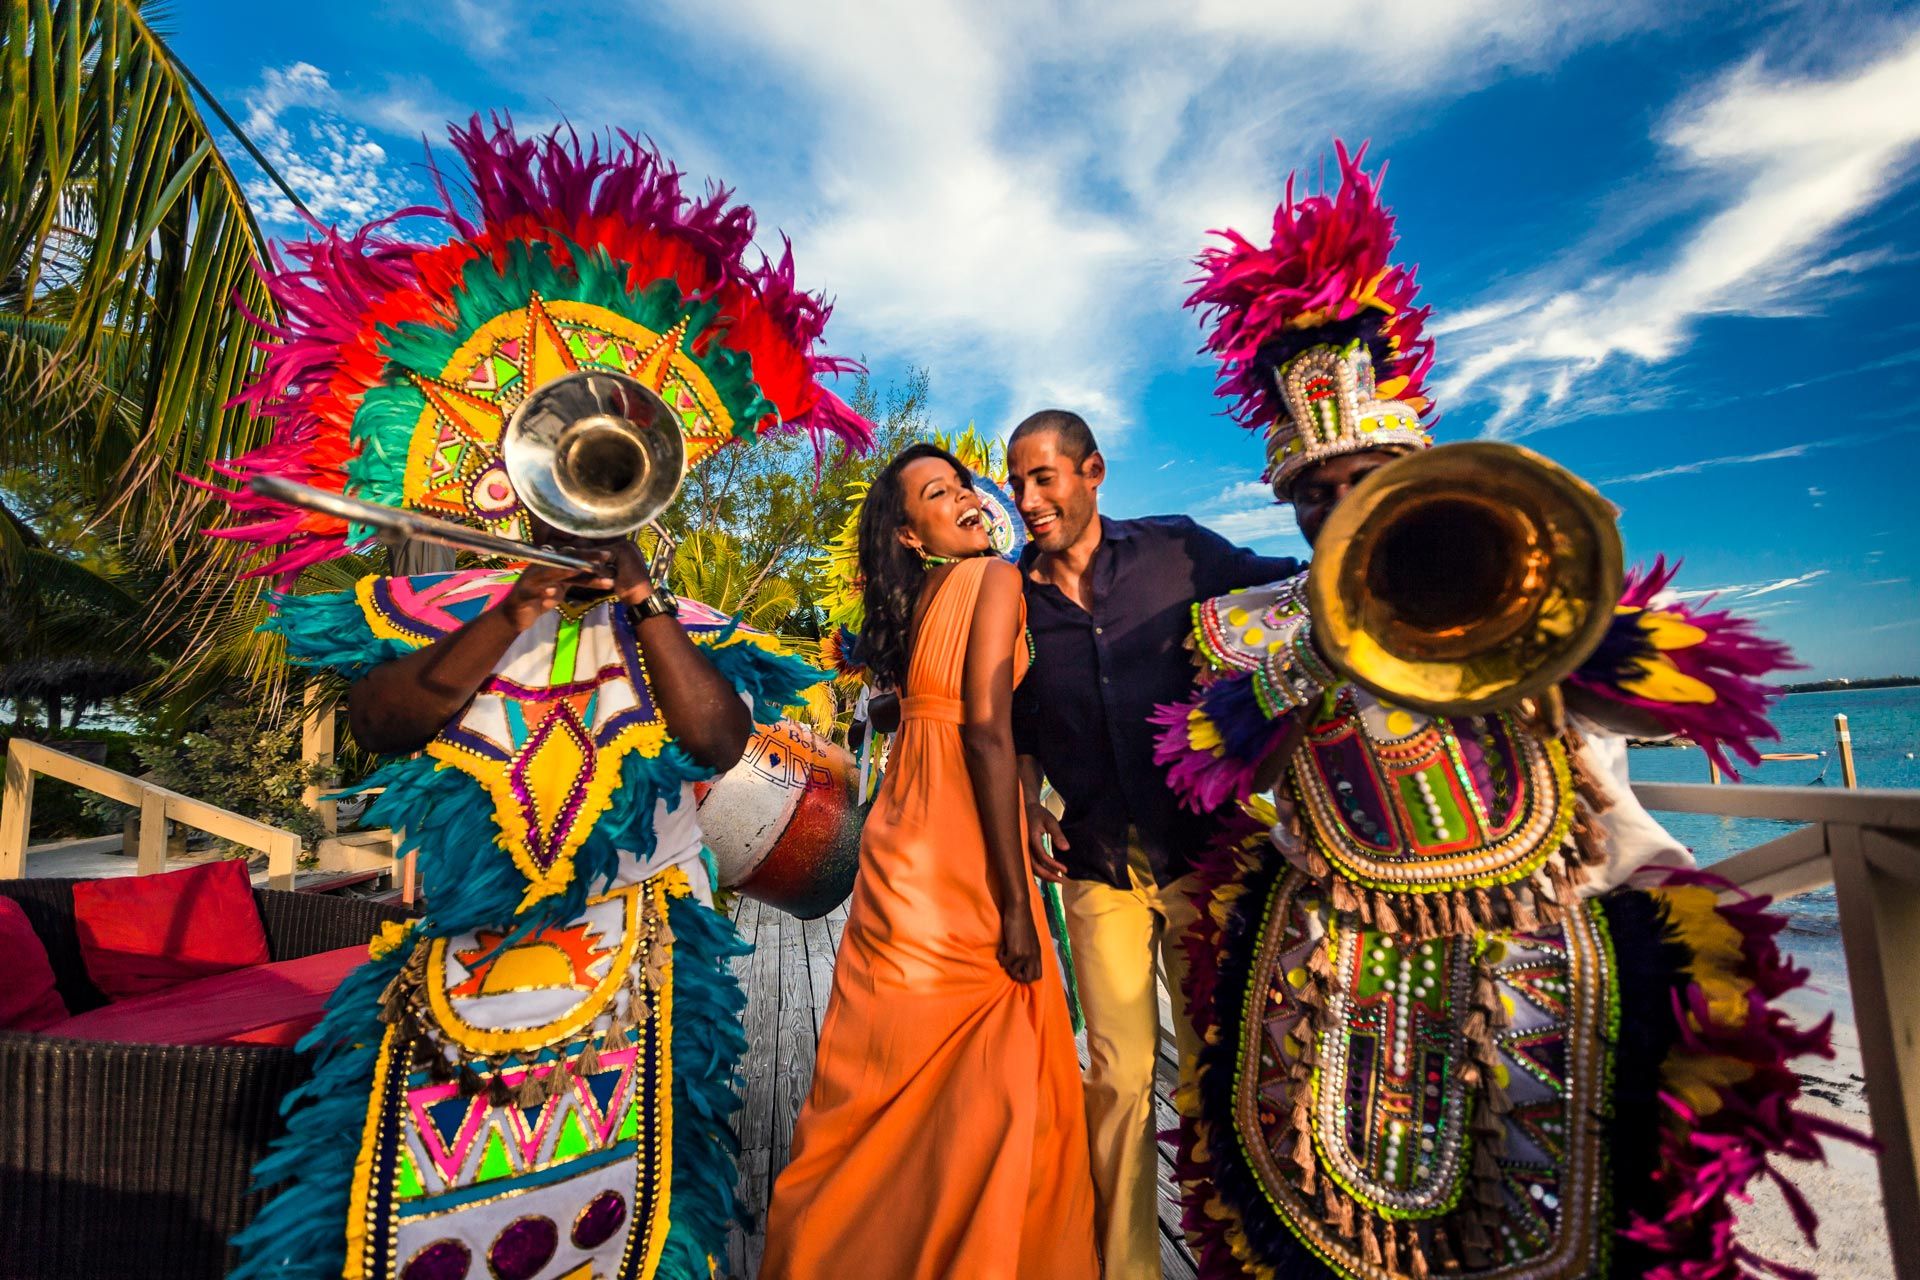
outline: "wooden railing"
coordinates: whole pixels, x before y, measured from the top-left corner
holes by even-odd
[[[1920,1277],[1920,1110],[1920,791],[1658,784],[1641,783],[1633,789],[1649,810],[1808,823],[1803,827],[1715,864],[1711,870],[1749,891],[1784,898],[1833,884],[1874,1138],[1879,1142],[1879,1168],[1891,1251],[1897,1275]]]
[[[36,774],[60,779],[135,808],[140,815],[135,874],[145,875],[165,870],[168,821],[179,823],[267,855],[268,886],[292,890],[301,841],[297,834],[229,812],[218,807],[27,740],[15,737],[8,746],[4,784],[0,794],[0,879],[20,878],[24,873]]]

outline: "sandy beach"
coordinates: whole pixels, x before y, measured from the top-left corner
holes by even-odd
[[[1871,1152],[1850,1144],[1829,1141],[1825,1166],[1784,1162],[1779,1166],[1804,1194],[1819,1216],[1818,1249],[1807,1245],[1776,1185],[1770,1181],[1755,1190],[1753,1203],[1738,1210],[1739,1238],[1748,1248],[1765,1258],[1843,1280],[1881,1280],[1895,1275],[1887,1244],[1877,1164]],[[1869,1127],[1857,1036],[1848,1011],[1843,1008],[1834,1026],[1835,1058],[1800,1064],[1806,1094],[1802,1104],[1814,1114],[1866,1131]],[[1788,1001],[1795,1018],[1811,1023],[1833,1006],[1830,996],[1812,995]]]

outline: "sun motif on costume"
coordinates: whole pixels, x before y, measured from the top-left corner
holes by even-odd
[[[527,535],[524,511],[510,483],[499,449],[506,425],[528,390],[580,369],[604,369],[627,374],[658,393],[678,417],[685,436],[688,466],[695,465],[730,440],[731,417],[683,348],[688,325],[684,317],[660,335],[604,307],[562,300],[549,304],[536,292],[524,309],[508,312],[486,325],[456,353],[444,378],[411,373],[408,379],[427,404],[412,435],[404,480],[406,505],[455,518],[471,515],[493,532],[523,540]]]
[[[591,970],[618,948],[599,945],[605,940],[601,931],[591,920],[584,920],[566,928],[548,928],[505,950],[499,948],[507,935],[501,931],[479,930],[473,946],[454,951],[454,958],[470,972],[466,980],[448,990],[451,997],[470,998],[533,990],[592,990],[600,980]]]

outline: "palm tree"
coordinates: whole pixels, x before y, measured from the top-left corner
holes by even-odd
[[[232,552],[193,535],[212,516],[207,495],[179,481],[179,474],[205,475],[209,463],[264,443],[268,425],[234,399],[258,370],[251,315],[272,321],[276,309],[256,270],[267,243],[235,175],[215,144],[217,126],[231,132],[298,209],[301,203],[148,21],[159,6],[134,0],[13,0],[0,28],[0,417],[0,470],[54,477],[157,583],[138,622],[148,642],[181,622],[176,605],[215,592],[244,616],[258,610],[260,592],[250,584],[234,592]],[[61,575],[71,594],[75,565],[31,536],[32,528],[10,511],[0,518],[0,587],[11,593],[36,591],[36,578]],[[175,649],[260,670],[256,645],[219,644],[190,628],[173,636]]]
[[[273,305],[255,270],[267,243],[198,103],[205,100],[224,124],[232,124],[148,23],[137,0],[35,0],[10,5],[0,36],[0,108],[6,137],[0,149],[0,465],[56,463],[85,479],[154,542],[176,536],[193,503],[171,477],[261,442],[264,426],[244,407],[230,403],[254,373],[253,331],[245,313],[272,318]]]

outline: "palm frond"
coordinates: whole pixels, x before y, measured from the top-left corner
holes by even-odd
[[[0,149],[0,271],[9,272],[9,309],[28,319],[57,318],[61,328],[54,361],[35,370],[31,381],[0,384],[0,463],[23,464],[86,452],[95,474],[113,478],[107,504],[154,546],[176,540],[201,517],[204,503],[175,479],[264,440],[264,424],[232,398],[247,384],[257,363],[247,311],[267,318],[273,307],[254,269],[266,245],[237,178],[220,155],[187,73],[131,0],[17,0],[0,28],[0,115],[7,137]],[[126,349],[140,351],[136,379],[116,388],[138,408],[130,415],[113,399],[83,390],[134,370]]]

